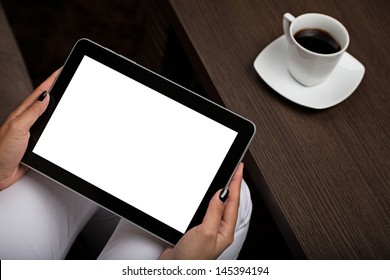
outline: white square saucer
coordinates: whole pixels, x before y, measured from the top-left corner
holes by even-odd
[[[316,109],[323,109],[331,107],[343,101],[351,95],[360,83],[365,73],[365,67],[349,53],[345,52],[340,61],[330,76],[320,85],[309,87],[304,86],[295,80],[289,73],[287,67],[287,39],[282,35],[266,47],[257,57],[254,62],[254,67],[262,79],[279,94],[292,101],[303,106]]]

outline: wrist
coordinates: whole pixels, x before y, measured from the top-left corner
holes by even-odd
[[[0,191],[1,191],[11,186],[12,185],[24,175],[29,169],[29,168],[23,165],[19,165],[14,171],[13,173],[8,176],[1,176],[0,174]]]
[[[161,260],[172,260],[177,259],[174,256],[173,247],[169,247],[165,249],[159,257],[158,259]]]

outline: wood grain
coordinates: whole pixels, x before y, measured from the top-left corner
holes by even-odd
[[[388,53],[390,39],[388,31],[390,10],[389,3],[383,0],[373,1],[356,0],[336,1],[280,1],[264,0],[260,1],[242,0],[171,0],[166,2],[170,21],[182,44],[209,97],[255,122],[258,130],[246,159],[246,168],[257,183],[256,187],[265,199],[285,237],[297,257],[305,256],[310,259],[390,259],[390,159],[389,122],[390,118],[389,89],[390,59]],[[253,66],[254,60],[263,48],[282,34],[282,17],[285,11],[297,15],[307,12],[318,12],[330,15],[340,20],[349,30],[351,41],[348,51],[366,66],[365,78],[355,92],[345,101],[334,107],[323,110],[313,110],[296,105],[275,93],[257,74]]]

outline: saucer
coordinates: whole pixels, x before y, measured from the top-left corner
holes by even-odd
[[[258,56],[254,62],[254,67],[262,79],[279,94],[292,101],[303,106],[316,109],[324,109],[335,105],[343,101],[351,95],[360,83],[365,73],[365,67],[349,53],[345,52],[340,61],[330,76],[323,82],[319,85],[308,87],[302,85],[295,80],[289,73],[287,67],[287,39],[282,35],[266,47]]]

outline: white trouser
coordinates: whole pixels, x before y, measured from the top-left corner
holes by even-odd
[[[99,208],[99,206],[87,199],[71,191],[33,171],[29,171],[26,175],[13,185],[0,193],[0,259],[64,259],[77,236],[85,225]],[[157,259],[168,244],[125,220],[121,219],[114,232],[101,253],[98,259]],[[241,191],[239,214],[233,244],[224,251],[219,259],[236,259],[239,253],[247,235],[252,208],[252,203],[248,187],[243,180]],[[92,222],[98,227],[99,218],[93,217]],[[91,241],[95,237],[96,231],[91,234]],[[106,210],[104,215],[111,215]]]
[[[0,192],[0,259],[64,259],[78,234],[98,208],[96,204],[71,191],[47,178],[33,171],[30,171],[13,185],[6,189]]]

